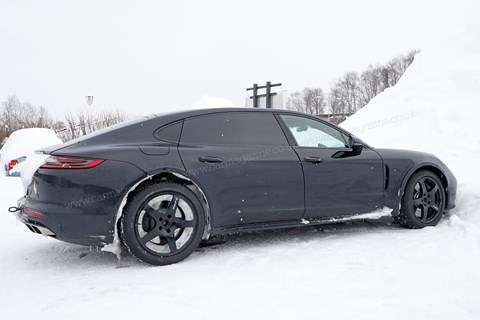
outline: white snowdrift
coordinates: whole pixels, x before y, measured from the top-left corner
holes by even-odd
[[[386,90],[375,98],[365,107],[340,125],[351,131],[375,147],[406,148],[433,153],[448,165],[457,177],[459,185],[457,209],[453,211],[461,217],[480,221],[480,186],[478,182],[477,167],[480,154],[480,131],[478,125],[480,114],[480,40],[480,27],[470,26],[451,34],[440,41],[422,50],[396,86]]]
[[[5,163],[23,156],[27,157],[26,161],[18,165],[18,169],[21,173],[28,165],[29,157],[35,152],[33,151],[46,147],[62,143],[62,139],[58,138],[53,130],[44,128],[30,128],[26,129],[21,129],[12,133],[5,144],[0,151],[1,157],[1,161],[0,165],[3,170]]]

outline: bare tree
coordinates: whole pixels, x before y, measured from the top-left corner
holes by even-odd
[[[333,114],[345,114],[349,115],[355,113],[360,106],[360,96],[361,91],[359,85],[359,75],[355,72],[347,72],[345,75],[337,80],[330,90],[329,101],[330,110],[331,110]]]
[[[370,65],[367,70],[361,73],[360,78],[359,88],[360,100],[360,108],[366,105],[370,100],[381,92],[385,89],[384,83],[382,80],[382,68],[378,66],[374,66]]]
[[[301,112],[305,112],[305,108],[304,101],[302,94],[300,91],[298,91],[291,94],[290,95],[287,101],[287,109],[289,110]]]
[[[325,97],[322,88],[305,88],[301,91],[295,92],[291,94],[287,102],[287,109],[306,113],[311,114],[317,116],[324,113],[325,101]]]
[[[410,65],[413,61],[416,54],[420,52],[419,50],[412,50],[408,53],[403,55],[398,56],[387,62],[386,67],[389,71],[390,77],[389,82],[389,86],[394,86],[400,79]]]
[[[304,100],[305,102],[306,112],[313,115],[318,116],[324,113],[325,101],[325,97],[322,88],[305,88],[303,91]]]
[[[415,56],[420,51],[416,50],[411,50],[409,53],[395,57],[389,61],[384,65],[370,65],[367,70],[361,73],[359,86],[360,94],[360,108],[366,105],[374,97],[385,90],[385,89],[396,85],[407,69],[413,61]]]
[[[347,72],[344,76],[340,83],[341,83],[341,87],[343,91],[344,102],[346,106],[346,112],[350,114],[354,113],[358,110],[360,105],[359,92],[359,75],[355,72]]]
[[[343,95],[340,88],[334,85],[330,90],[328,98],[328,103],[330,111],[331,116],[329,117],[330,121],[337,124],[341,122],[346,118],[345,113],[346,115],[346,105],[343,100],[344,100]]]
[[[126,120],[130,117],[118,110],[97,112],[80,111],[75,114],[69,113],[65,114],[64,119],[55,121],[52,118],[45,108],[41,107],[36,107],[29,103],[21,102],[14,94],[5,101],[1,103],[0,116],[0,142],[2,146],[7,137],[14,131],[24,128],[53,128],[64,142]]]
[[[311,114],[317,116],[324,113],[324,107],[328,104],[330,113],[335,115],[329,120],[337,123],[343,121],[345,117],[354,113],[364,106],[374,97],[389,87],[394,86],[399,80],[413,61],[415,56],[420,51],[412,49],[409,53],[395,57],[383,65],[371,65],[364,71],[360,75],[356,72],[347,72],[341,77],[337,79],[331,87],[326,100],[324,94],[321,88],[306,88],[301,91],[295,92],[290,95],[287,104],[287,109]]]
[[[61,129],[57,129],[63,141],[68,141],[115,124],[128,120],[129,117],[124,113],[117,110],[105,111],[99,113],[95,113],[83,111],[80,111],[75,114],[69,113],[65,114],[65,122],[57,122],[57,127],[61,127]]]
[[[0,116],[0,142],[4,143],[5,139],[14,131],[25,128],[51,128],[53,125],[53,120],[49,113],[42,107],[36,107],[27,102],[22,102],[14,95],[7,97],[7,100],[1,103]]]

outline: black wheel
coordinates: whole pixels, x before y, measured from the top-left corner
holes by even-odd
[[[183,185],[172,183],[163,183],[159,185],[152,185],[134,194],[125,207],[121,225],[121,237],[124,244],[132,254],[142,261],[155,265],[166,265],[178,262],[189,256],[198,246],[201,241],[205,225],[205,218],[202,205],[194,193]]]
[[[434,226],[440,221],[445,209],[445,201],[446,197],[444,187],[441,181],[436,174],[430,171],[420,171],[412,176],[408,182],[401,202],[401,207],[399,215],[394,219],[404,227],[413,229],[418,228],[422,228],[428,226]]]

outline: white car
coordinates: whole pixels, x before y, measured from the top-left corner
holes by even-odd
[[[22,168],[29,156],[33,154],[36,150],[53,145],[61,144],[62,140],[56,135],[54,130],[43,128],[29,128],[27,129],[21,129],[14,132],[10,135],[7,141],[0,150],[0,170],[3,170],[7,176],[20,176],[21,174]]]

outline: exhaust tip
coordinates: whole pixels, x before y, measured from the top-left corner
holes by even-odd
[[[26,223],[27,228],[34,233],[39,234],[46,236],[52,237],[56,237],[56,235],[49,229],[43,226],[36,224],[34,224]]]

